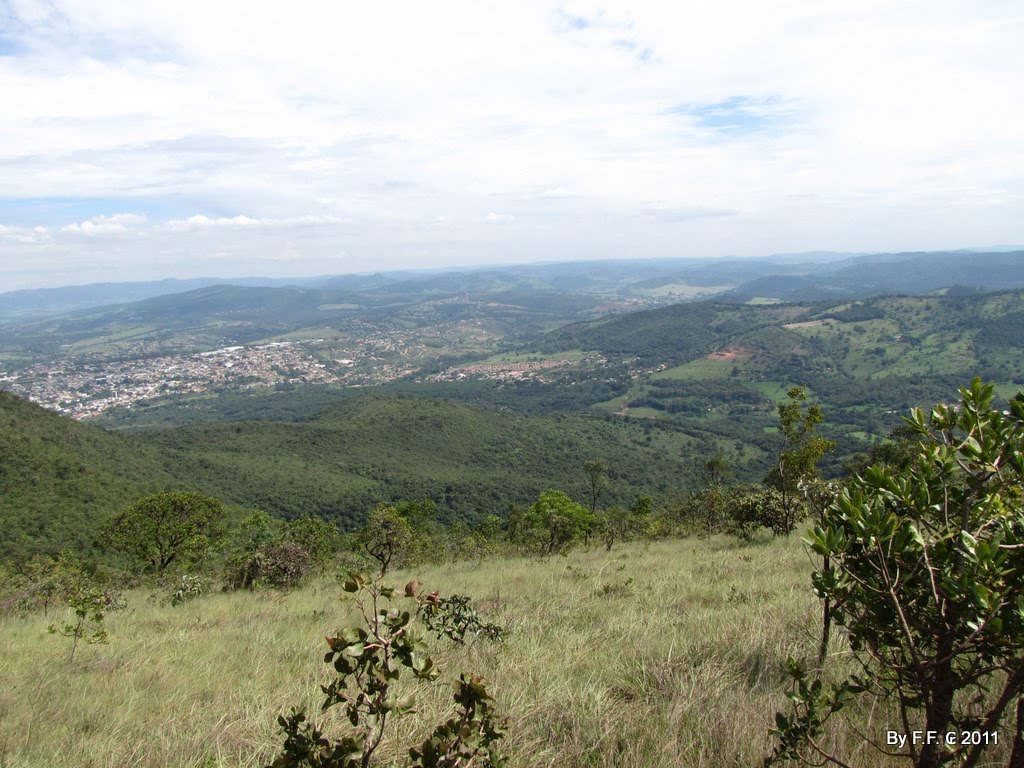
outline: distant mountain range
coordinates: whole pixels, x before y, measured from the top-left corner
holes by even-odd
[[[1002,290],[1018,288],[1024,285],[1024,251],[1007,252],[939,252],[866,255],[818,265],[816,269],[783,275],[775,274],[756,278],[737,287],[724,295],[730,300],[745,301],[759,296],[790,301],[829,300],[842,297],[859,298],[888,294],[920,295],[954,287],[969,288],[977,290]]]
[[[276,287],[292,285],[302,281],[268,278],[241,278],[229,279],[205,278],[181,279],[169,278],[157,281],[104,283],[41,289],[17,290],[0,294],[0,320],[24,319],[68,312],[80,309],[138,301],[157,296],[177,294],[216,285],[228,283],[241,286],[253,286]]]
[[[345,301],[377,305],[440,297],[463,292],[498,294],[519,289],[615,297],[675,297],[679,300],[718,294],[730,301],[745,301],[755,298],[802,301],[848,297],[859,298],[888,293],[921,294],[955,286],[994,290],[1024,287],[1024,249],[1010,251],[997,247],[952,251],[880,254],[849,254],[821,251],[756,258],[621,260],[532,264],[452,270],[407,270],[367,275],[345,275],[290,279],[265,277],[172,279],[146,282],[108,283],[0,293],[0,321],[18,321],[171,295],[179,295],[220,285],[273,289],[302,288],[349,294]]]

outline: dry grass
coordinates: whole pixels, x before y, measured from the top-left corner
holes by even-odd
[[[444,674],[438,684],[418,696],[418,714],[401,722],[381,752],[384,762],[401,757],[412,739],[421,739],[449,710],[451,681],[463,670],[483,674],[510,726],[505,745],[512,766],[709,767],[756,766],[772,746],[767,733],[787,689],[783,663],[788,655],[812,656],[816,649],[818,604],[809,588],[810,560],[796,539],[755,546],[716,539],[629,544],[609,552],[593,550],[544,559],[502,559],[434,565],[394,575],[396,584],[416,575],[425,588],[472,595],[482,615],[507,627],[507,639],[498,645],[482,639],[461,649],[436,641],[434,657]],[[176,608],[147,603],[143,593],[131,594],[129,611],[109,617],[110,645],[83,648],[69,667],[62,639],[46,635],[46,618],[4,618],[0,627],[0,768],[39,768],[57,765],[111,768],[173,766],[264,766],[281,746],[275,717],[296,704],[316,713],[321,699],[318,685],[326,676],[324,635],[354,621],[349,597],[333,582],[325,581],[291,594],[214,594]]]

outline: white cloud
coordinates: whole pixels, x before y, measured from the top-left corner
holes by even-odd
[[[31,244],[32,243],[39,243],[46,239],[48,235],[47,230],[43,227],[36,227],[31,229],[20,227],[0,225],[0,242]]]
[[[216,229],[230,229],[268,227],[308,227],[312,226],[342,224],[346,222],[345,218],[332,215],[317,215],[309,214],[285,219],[265,218],[261,219],[244,215],[212,218],[198,213],[185,219],[173,219],[165,222],[158,228],[168,231],[177,232]]]
[[[283,248],[274,258],[279,261],[287,261],[294,262],[301,261],[303,257],[295,243],[288,241]]]
[[[263,7],[258,15],[242,0],[116,3],[109,0],[54,0],[49,4],[11,3],[14,55],[0,56],[0,172],[8,200],[60,198],[51,208],[34,204],[8,225],[83,236],[68,248],[101,248],[101,236],[147,232],[146,246],[209,239],[211,252],[234,254],[230,239],[288,228],[308,261],[313,253],[373,253],[372,267],[411,266],[415,243],[426,239],[437,258],[506,259],[548,243],[554,257],[590,256],[594,239],[608,249],[629,231],[628,255],[701,255],[798,250],[812,234],[811,248],[888,249],[1024,241],[1024,101],[1016,97],[1024,71],[1024,5],[1008,0],[852,0],[692,4],[645,0],[607,4],[535,0],[486,6],[460,0],[437,6],[334,3],[324,0]],[[147,214],[145,222],[117,220],[123,210]],[[516,221],[500,233],[486,225]],[[141,247],[133,258],[155,264]],[[96,203],[65,208],[66,200]]]
[[[240,215],[233,217],[224,217],[212,218],[205,215],[197,214],[183,220],[177,219],[167,221],[162,228],[172,231],[184,231],[214,228],[235,227],[253,227],[262,225],[263,221],[244,215]]]
[[[146,217],[140,215],[128,213],[120,213],[109,216],[98,216],[79,222],[69,224],[62,227],[60,232],[90,236],[119,235],[128,234],[146,221]]]
[[[711,208],[696,206],[675,207],[657,203],[649,203],[642,207],[640,215],[650,220],[665,223],[678,223],[687,222],[697,219],[734,216],[739,215],[740,211],[723,208]]]

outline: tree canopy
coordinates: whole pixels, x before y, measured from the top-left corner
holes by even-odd
[[[551,553],[566,547],[573,542],[585,536],[596,525],[596,517],[584,506],[574,501],[564,492],[556,490],[549,490],[541,493],[538,499],[526,512],[524,520],[527,526],[544,531],[546,535],[543,546],[545,552]]]
[[[224,508],[219,500],[196,492],[163,492],[141,499],[108,520],[101,532],[100,541],[105,547],[127,554],[140,568],[160,576],[173,566],[186,565],[201,559],[210,550],[219,545],[224,535]]]

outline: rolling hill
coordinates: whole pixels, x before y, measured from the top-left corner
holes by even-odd
[[[583,415],[524,416],[433,398],[388,394],[369,394],[342,400],[311,420],[298,422],[231,422],[184,427],[143,436],[116,434],[60,416],[6,393],[0,395],[0,559],[23,558],[35,552],[55,552],[65,547],[89,551],[99,524],[109,515],[140,497],[164,489],[193,489],[225,500],[233,509],[258,508],[289,519],[309,513],[337,521],[344,529],[353,529],[378,502],[428,498],[436,502],[441,519],[476,521],[489,514],[503,515],[512,503],[531,503],[542,490],[564,489],[581,500],[588,497],[583,462],[598,457],[610,464],[607,503],[628,504],[645,493],[664,500],[686,488],[699,463],[700,440],[676,428]],[[742,455],[759,466],[757,453]]]
[[[787,301],[808,301],[864,298],[888,294],[922,295],[956,286],[965,286],[980,291],[997,291],[1024,287],[1024,250],[1006,252],[937,252],[864,255],[818,265],[812,268],[762,275],[733,289],[722,296],[723,300],[744,301],[754,298],[769,298]]]
[[[540,491],[557,487],[585,499],[587,478],[581,468],[586,460],[600,457],[610,465],[609,503],[629,504],[639,494],[664,498],[684,488],[698,467],[698,441],[681,430],[582,414],[527,416],[434,398],[380,393],[344,399],[309,421],[205,424],[164,431],[147,437],[147,444],[165,453],[179,475],[193,478],[197,486],[240,505],[259,507],[279,516],[294,517],[307,511],[334,520],[351,529],[376,502],[421,498],[433,499],[445,520],[477,520],[488,514],[502,515],[512,503],[531,503]]]
[[[19,558],[35,552],[52,552],[66,546],[82,551],[91,549],[99,521],[141,496],[168,487],[180,487],[178,479],[165,470],[159,449],[133,437],[118,435],[57,415],[6,392],[0,392],[0,559]]]

